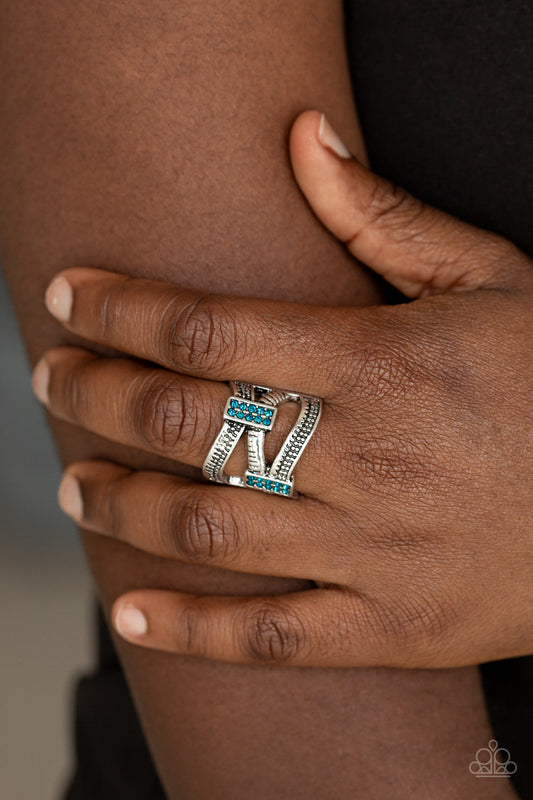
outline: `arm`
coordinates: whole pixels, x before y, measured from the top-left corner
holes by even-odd
[[[379,298],[365,273],[354,270],[348,256],[314,221],[292,183],[283,133],[299,110],[318,105],[328,113],[355,152],[362,152],[344,58],[340,5],[327,0],[287,5],[229,1],[204,4],[181,2],[81,4],[74,15],[65,0],[46,2],[5,3],[1,12],[2,47],[0,225],[0,252],[33,362],[49,347],[69,341],[45,313],[42,299],[46,283],[60,268],[74,264],[91,264],[205,289],[336,304],[373,302]],[[441,796],[444,783],[455,798],[489,790],[473,784],[466,770],[470,755],[490,737],[477,672],[320,671],[290,674],[184,659],[118,644],[152,752],[170,797],[249,797],[252,784],[261,797],[389,796],[391,774],[398,789],[395,796]],[[86,532],[83,539],[105,609],[127,589],[148,586],[225,593],[273,593],[287,589],[287,582],[168,563]],[[117,447],[64,424],[53,425],[64,462],[100,455],[140,467],[174,469],[176,465]]]

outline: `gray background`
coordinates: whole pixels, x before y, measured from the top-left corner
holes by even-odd
[[[71,759],[71,716],[69,707],[75,676],[89,665],[90,586],[75,528],[56,507],[56,495],[60,471],[43,413],[30,388],[30,374],[5,285],[0,272],[0,403],[1,437],[0,467],[0,633],[2,644],[0,653],[0,797],[12,800],[58,800],[65,783]]]

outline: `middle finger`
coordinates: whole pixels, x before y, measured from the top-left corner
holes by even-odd
[[[53,415],[82,426],[108,439],[164,456],[195,467],[201,467],[210,448],[222,425],[224,408],[231,391],[226,384],[183,376],[163,369],[152,368],[127,359],[103,358],[82,349],[66,347],[48,351],[36,368],[34,374],[34,390]],[[323,481],[309,465],[319,463],[329,469],[333,457],[325,436],[331,411],[326,408],[322,419],[297,467],[297,490],[312,495],[323,494]],[[280,418],[267,438],[267,445],[278,448],[289,428]],[[288,407],[280,407],[280,415],[292,413]],[[233,472],[231,462],[228,471]]]

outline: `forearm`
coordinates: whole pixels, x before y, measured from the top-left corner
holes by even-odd
[[[286,154],[286,132],[294,116],[306,106],[323,107],[356,152],[362,150],[344,60],[340,8],[325,0],[286,6],[229,0],[208,4],[155,2],[91,4],[72,10],[65,1],[18,3],[2,10],[3,62],[0,204],[0,249],[32,361],[48,347],[68,341],[46,314],[41,300],[48,280],[61,268],[85,263],[204,289],[335,304],[375,302],[380,298],[365,272],[357,270],[343,250],[314,220],[292,181]],[[260,798],[390,796],[390,776],[395,775],[395,795],[436,797],[485,796],[466,774],[469,756],[490,737],[477,672],[469,670],[444,673],[257,670],[178,658],[117,643],[155,759],[170,797],[249,797],[251,785]],[[197,568],[159,560],[86,532],[85,545],[105,610],[123,590],[146,586],[226,593],[275,593],[287,589],[289,582]],[[64,462],[98,455],[136,466],[177,470],[176,465],[116,446],[61,423],[54,430]]]

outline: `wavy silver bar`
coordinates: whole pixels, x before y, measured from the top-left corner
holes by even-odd
[[[233,393],[225,407],[223,425],[204,462],[203,475],[211,481],[258,490],[268,493],[291,497],[295,496],[293,473],[296,464],[315,431],[321,416],[322,400],[312,396],[236,381],[231,384]],[[266,435],[273,429],[278,407],[288,402],[299,402],[301,406],[300,414],[271,465],[266,462],[264,448]],[[248,468],[243,477],[227,475],[225,467],[239,440],[245,431],[247,435]]]

